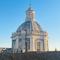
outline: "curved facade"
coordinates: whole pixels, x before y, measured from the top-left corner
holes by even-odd
[[[12,46],[14,54],[16,52],[23,52],[36,51],[48,51],[48,33],[42,30],[41,26],[35,21],[35,12],[30,6],[26,12],[26,17],[25,22],[21,24],[18,28],[15,33],[12,34]]]

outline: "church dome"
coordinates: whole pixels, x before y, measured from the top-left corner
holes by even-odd
[[[30,21],[26,21],[20,25],[17,30],[17,32],[19,32],[23,30],[34,31],[38,32],[42,31],[41,27],[36,21],[32,22]]]
[[[26,30],[30,32],[32,31],[37,32],[43,31],[42,30],[40,26],[35,20],[35,12],[32,7],[29,7],[26,12],[26,17],[25,22],[18,27],[17,32],[19,32],[23,30]]]

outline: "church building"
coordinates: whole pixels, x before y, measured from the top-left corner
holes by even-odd
[[[35,13],[34,9],[30,6],[26,11],[26,17],[24,22],[17,28],[16,32],[12,33],[12,38],[11,36],[12,40],[12,45],[13,53],[20,52],[18,53],[23,52],[27,52],[36,51],[40,51],[45,52],[43,51],[48,51],[48,33],[47,32],[42,30],[41,26],[37,23],[35,17]]]

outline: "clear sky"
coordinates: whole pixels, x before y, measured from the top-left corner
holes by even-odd
[[[59,51],[60,49],[60,0],[31,0],[31,3],[33,8],[36,12],[36,20],[41,26],[43,30],[48,32],[49,38],[49,48],[50,50],[54,50],[56,47]],[[19,26],[20,25],[25,21],[25,13],[27,9],[29,6],[29,0],[0,0],[0,47],[11,47],[12,39],[11,41],[11,36],[12,32],[15,32]]]

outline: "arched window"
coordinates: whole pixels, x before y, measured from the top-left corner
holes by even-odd
[[[37,42],[37,51],[40,51],[40,42]]]
[[[27,50],[31,49],[30,48],[30,38],[26,38],[26,40],[25,45]]]
[[[19,41],[20,43],[22,39],[20,37]]]
[[[12,47],[13,49],[16,43],[16,40],[12,40]]]
[[[19,47],[18,45],[19,49],[21,49],[21,43],[22,39],[20,38],[18,42]]]

